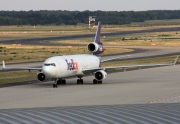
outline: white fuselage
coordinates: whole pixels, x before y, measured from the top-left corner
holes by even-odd
[[[72,76],[82,76],[85,74],[82,71],[83,68],[96,68],[100,66],[100,60],[97,56],[85,54],[81,54],[83,55],[75,55],[61,56],[57,56],[49,58],[45,61],[43,66],[42,68],[42,72],[45,74],[47,78],[56,78],[54,79],[60,78],[64,78]]]

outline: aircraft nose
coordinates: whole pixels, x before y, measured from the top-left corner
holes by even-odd
[[[49,67],[43,67],[43,73],[48,77],[53,77],[54,75],[53,74],[53,70]]]

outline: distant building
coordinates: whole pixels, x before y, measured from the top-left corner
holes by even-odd
[[[91,22],[94,22],[94,26],[95,24],[96,16],[89,16],[89,29],[91,25]]]

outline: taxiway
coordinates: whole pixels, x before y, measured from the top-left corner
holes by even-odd
[[[52,82],[40,83],[37,80],[37,83],[33,84],[19,86],[0,88],[0,109],[21,108],[48,107],[63,106],[71,106],[94,105],[103,105],[126,104],[136,104],[159,103],[173,103],[180,102],[180,91],[179,89],[180,85],[179,81],[180,65],[174,66],[161,67],[131,71],[109,74],[107,79],[104,80],[102,85],[96,85],[92,84],[92,79],[95,78],[91,76],[87,77],[84,77],[84,83],[86,84],[80,85],[76,85],[76,78],[72,79],[67,79],[67,85],[60,85],[57,89],[52,88]]]

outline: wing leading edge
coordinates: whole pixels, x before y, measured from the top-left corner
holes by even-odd
[[[124,69],[129,68],[140,67],[138,68],[143,67],[148,67],[163,66],[170,66],[175,65],[177,61],[179,56],[177,56],[177,57],[173,63],[165,64],[150,64],[136,65],[121,66],[110,66],[106,67],[92,68],[83,68],[82,72],[83,70],[83,73],[88,74],[89,73],[93,73],[99,70],[104,70],[105,71],[113,69],[117,69],[121,68]]]

